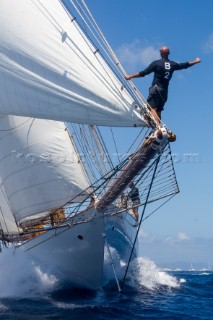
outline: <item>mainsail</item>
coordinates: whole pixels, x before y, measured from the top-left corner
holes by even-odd
[[[76,21],[65,9],[61,0],[8,0],[0,2],[0,74],[0,113],[33,117],[87,124],[118,126],[147,126],[140,107],[112,71],[95,46],[88,39]]]
[[[0,167],[1,185],[5,188],[5,193],[16,221],[19,221],[27,217],[53,209],[61,206],[73,198],[75,202],[82,201],[88,195],[84,191],[89,187],[89,183],[85,175],[82,167],[69,136],[64,123],[48,120],[35,119],[11,116],[2,116],[0,119],[0,147],[1,151],[0,158]]]

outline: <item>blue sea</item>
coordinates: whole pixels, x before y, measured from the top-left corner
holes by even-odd
[[[103,290],[96,292],[87,292],[89,291],[66,289],[57,287],[57,279],[49,274],[43,273],[39,266],[27,267],[18,262],[14,265],[10,256],[0,262],[0,319],[22,320],[27,319],[99,319],[103,320],[114,319],[168,319],[172,320],[179,319],[184,320],[213,319],[213,272],[207,270],[199,271],[165,271],[158,268],[153,261],[146,258],[138,258],[136,262],[132,264],[126,281],[124,285],[123,290],[119,293],[115,282],[113,281]]]

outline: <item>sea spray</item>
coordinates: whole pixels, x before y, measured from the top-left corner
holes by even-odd
[[[161,285],[165,286],[169,288],[175,288],[179,287],[181,283],[185,281],[184,279],[177,280],[175,276],[173,276],[162,270],[157,267],[154,262],[147,258],[143,257],[138,257],[131,262],[128,269],[127,276],[125,282],[128,286],[139,289],[141,287],[145,287],[151,290],[157,289]],[[115,276],[113,270],[113,266],[116,271],[116,277],[122,282],[127,266],[127,264],[123,261],[122,261],[117,252],[114,248],[110,247],[111,258],[107,250],[105,250],[104,261],[104,285],[110,282],[115,281]]]
[[[56,277],[50,274],[44,273],[41,266],[35,265],[25,253],[11,247],[3,250],[0,255],[0,289],[0,298],[11,297],[36,297],[41,295],[46,294],[54,289],[57,285],[58,281]]]
[[[177,278],[171,275],[170,275],[166,272],[159,269],[155,264],[155,263],[147,258],[143,257],[138,257],[138,258],[134,260],[130,263],[129,270],[127,276],[127,281],[126,281],[129,286],[138,288],[143,287],[148,288],[146,289],[154,290],[163,285],[169,288],[178,288],[180,285],[180,281],[176,279]]]
[[[103,286],[105,286],[110,282],[114,280],[115,280],[115,276],[119,279],[121,279],[124,274],[126,266],[126,264],[121,258],[115,248],[111,247],[109,247],[109,251],[110,250],[109,252],[105,246],[104,257],[104,261],[103,280]],[[115,275],[113,269],[113,267],[115,270]]]

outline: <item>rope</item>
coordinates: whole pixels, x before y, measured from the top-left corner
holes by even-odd
[[[0,129],[0,132],[7,132],[15,130],[22,126],[29,121],[33,120],[31,119],[33,118],[28,118],[27,120],[22,123],[21,124],[9,129]]]
[[[114,135],[112,128],[110,126],[110,129],[111,133],[115,148],[118,160],[119,163],[121,161],[120,158],[117,146]]]
[[[116,55],[109,44],[104,35],[100,29],[94,18],[86,4],[84,0],[81,0],[81,1],[86,9],[86,10],[91,18],[92,20],[91,24],[97,32],[105,45],[114,59],[117,68],[119,71],[118,66],[122,72],[122,75],[124,75],[126,74],[125,70],[122,65],[118,59]],[[145,99],[132,82],[132,88],[138,93],[142,100],[143,101],[148,104]],[[154,120],[151,113],[150,114],[151,118]],[[104,49],[103,46],[102,48]],[[106,52],[105,49],[104,51]],[[149,107],[151,108],[150,105]]]
[[[123,288],[124,284],[129,267],[129,266],[132,256],[134,250],[138,235],[143,218],[147,204],[151,190],[157,168],[160,158],[161,155],[159,155],[157,160],[156,163],[152,178],[147,195],[145,204],[143,210],[140,220],[139,225],[137,229],[136,235],[134,241],[130,255],[127,265],[126,271],[122,281],[122,286]]]
[[[107,148],[101,133],[99,127],[96,127],[96,131],[100,142],[102,147],[105,152],[105,154],[108,160],[109,166],[110,164],[110,167],[111,171],[114,167],[114,165],[112,161]]]
[[[150,107],[145,99],[136,87],[129,81],[123,80],[126,73],[124,69],[117,58],[115,54],[109,45],[102,33],[98,27],[96,28],[93,24],[97,25],[93,17],[92,18],[92,23],[86,14],[84,18],[82,12],[83,10],[80,11],[75,4],[73,0],[70,0],[71,5],[72,5],[79,15],[84,23],[87,27],[98,44],[102,49],[108,59],[108,60],[101,54],[98,49],[100,55],[108,66],[116,76],[118,80],[122,83],[122,87],[126,89],[130,96],[132,96],[136,102],[144,112],[148,115],[149,119],[151,119],[151,123],[155,123],[154,128],[158,125],[149,109]],[[64,2],[62,4],[68,15],[70,12],[70,10]],[[86,18],[87,17],[91,25],[96,31],[98,38],[91,28],[85,18]],[[90,37],[86,34],[84,29],[78,23],[78,26],[84,30],[85,35],[91,42],[94,46],[94,44]],[[90,16],[92,16],[90,12],[84,3],[87,11],[88,11]],[[105,48],[100,41],[101,40],[105,46]],[[116,88],[119,90],[120,92],[120,88]],[[146,125],[150,126],[150,123]],[[112,65],[109,64],[111,61]],[[98,28],[98,32],[96,29]],[[80,7],[80,2],[79,5]],[[113,69],[112,67],[113,64]]]

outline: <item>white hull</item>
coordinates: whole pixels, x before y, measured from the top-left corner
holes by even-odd
[[[113,262],[119,278],[122,279],[125,271],[125,265],[128,261],[134,239],[136,229],[133,225],[135,219],[126,212],[115,216],[104,218],[102,214],[96,213],[94,219],[88,222],[80,222],[91,215],[94,210],[90,210],[85,213],[79,214],[77,223],[71,227],[65,226],[57,229],[53,229],[35,238],[20,246],[18,249],[24,251],[36,263],[40,264],[43,268],[56,275],[63,285],[86,288],[96,290],[104,286],[104,270],[106,262],[106,256],[104,260],[104,252],[106,248],[105,241],[105,236],[110,249],[113,253]],[[136,256],[136,249],[133,256]]]

